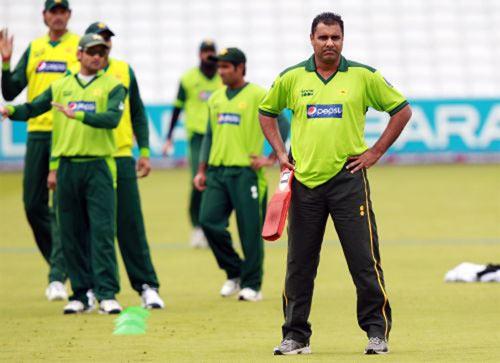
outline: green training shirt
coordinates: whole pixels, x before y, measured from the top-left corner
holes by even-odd
[[[267,92],[264,89],[252,83],[248,83],[243,87],[236,90],[230,90],[225,87],[213,93],[208,102],[209,116],[209,124],[212,140],[208,162],[209,166],[233,166],[248,167],[251,163],[250,155],[261,155],[263,151],[264,138],[258,118],[258,106]]]
[[[380,72],[368,66],[341,58],[338,71],[326,80],[317,73],[313,55],[307,60],[287,69],[278,76],[259,108],[260,113],[267,116],[276,117],[283,108],[290,108],[293,113],[291,128],[291,148],[296,168],[295,177],[310,189],[326,182],[340,171],[349,157],[361,154],[368,149],[364,139],[365,117],[368,107],[387,112],[392,116],[408,104],[405,98],[388,82],[383,78]]]
[[[76,119],[70,119],[60,112],[53,109],[52,151],[50,157],[54,160],[60,157],[94,157],[112,156],[116,149],[113,129],[118,126],[123,111],[125,95],[127,91],[115,77],[100,73],[87,84],[83,84],[77,75],[70,75],[56,81],[44,92],[29,103],[10,108],[11,118],[19,120],[25,120],[48,111],[52,108],[51,102],[56,102],[71,108],[76,112]],[[55,168],[57,164],[51,163],[51,169]]]
[[[217,73],[211,78],[207,78],[201,71],[199,66],[188,71],[182,76],[176,102],[173,106],[184,109],[184,117],[185,123],[189,136],[194,133],[205,134],[207,125],[208,112],[207,105],[207,101],[213,92],[222,87],[222,81]]]

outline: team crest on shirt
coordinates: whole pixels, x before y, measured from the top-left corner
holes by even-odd
[[[45,48],[41,48],[41,49],[33,53],[33,57],[37,58],[38,57],[39,57],[44,54],[46,49]]]
[[[68,105],[69,109],[75,112],[80,111],[91,113],[96,113],[96,103],[91,101],[70,101],[72,102],[68,102]]]
[[[67,69],[67,63],[65,62],[51,61],[40,61],[36,69],[36,73],[65,73]]]
[[[239,114],[231,113],[219,113],[217,119],[217,123],[220,124],[239,125],[241,121],[241,117]]]
[[[306,105],[306,114],[308,119],[315,118],[342,118],[343,110],[343,104],[318,104],[314,105]]]
[[[199,100],[203,101],[207,101],[210,97],[212,93],[211,91],[203,90],[201,91],[200,91],[198,95],[199,99]]]

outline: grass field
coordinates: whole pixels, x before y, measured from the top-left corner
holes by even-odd
[[[246,361],[253,362],[287,360],[296,361],[353,362],[379,361],[396,362],[500,362],[500,284],[444,284],[444,272],[461,262],[500,262],[500,166],[441,166],[375,167],[370,173],[373,201],[380,233],[382,258],[394,322],[390,343],[391,353],[386,356],[362,356],[366,338],[357,325],[355,311],[355,292],[331,223],[326,234],[316,286],[311,319],[313,330],[311,356],[272,357],[272,348],[281,340],[280,329],[282,321],[280,296],[285,272],[286,240],[266,245],[264,302],[254,304],[222,299],[217,295],[224,278],[209,250],[189,250],[187,239],[189,232],[185,207],[188,191],[188,175],[186,170],[155,171],[149,178],[140,182],[145,216],[154,262],[162,284],[161,292],[168,308],[152,313],[147,334],[140,336],[112,336],[114,317],[95,314],[62,316],[63,302],[47,302],[44,295],[47,268],[36,249],[22,209],[21,175],[16,173],[2,174],[0,178],[0,321],[0,361],[96,361],[119,362],[155,361]],[[139,298],[131,289],[122,267],[121,271],[122,291],[117,298],[125,306],[139,305]],[[273,192],[278,174],[273,170],[269,174]]]

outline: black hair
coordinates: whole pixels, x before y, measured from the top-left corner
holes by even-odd
[[[342,19],[341,16],[332,12],[323,12],[315,17],[313,20],[311,27],[311,35],[314,34],[319,23],[323,23],[327,25],[330,25],[337,24],[341,27],[342,35],[344,35],[344,24]]]

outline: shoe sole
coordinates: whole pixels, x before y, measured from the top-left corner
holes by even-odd
[[[66,310],[65,310],[63,312],[64,315],[74,315],[79,314],[84,312],[82,311]]]
[[[233,296],[239,293],[241,289],[239,289],[235,291],[230,293],[231,294],[224,294],[220,293],[220,296],[224,298]]]
[[[99,314],[106,315],[111,315],[120,314],[121,312],[121,310],[115,309],[108,312],[105,311],[101,309],[99,309]]]
[[[147,309],[163,309],[164,307],[158,304],[154,303],[152,304],[146,305],[144,304],[141,306]]]
[[[63,301],[68,299],[66,295],[66,297],[64,296],[55,296],[57,297],[53,297],[51,298],[47,297],[48,301]]]
[[[273,353],[275,354],[273,355],[299,355],[312,354],[310,347],[306,347],[298,349],[288,352],[283,352],[278,349],[275,349]]]
[[[368,349],[366,350],[365,350],[364,354],[369,355],[380,355],[387,354],[390,352],[387,350],[383,351],[379,351],[372,349]]]

